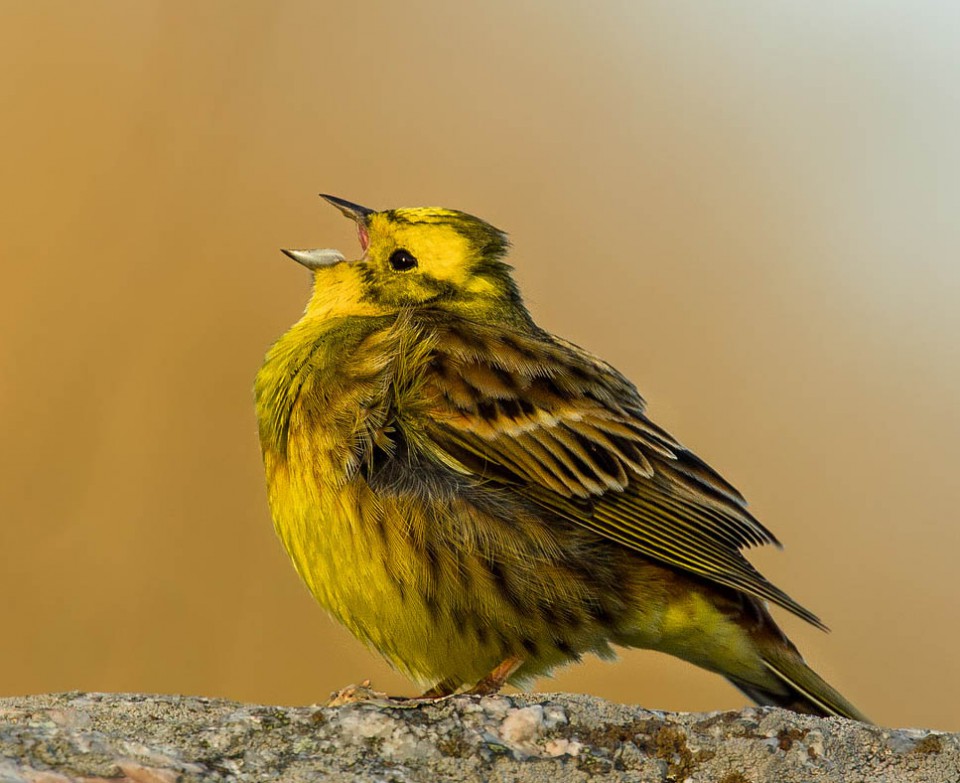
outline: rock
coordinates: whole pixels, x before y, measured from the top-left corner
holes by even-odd
[[[660,713],[579,695],[549,694],[449,698],[435,702],[391,700],[361,685],[334,707],[273,707],[193,697],[73,693],[0,699],[0,783],[107,783],[188,783],[192,781],[424,781],[509,781],[559,783],[570,781],[675,781],[741,783],[832,781],[955,783],[960,777],[960,735],[908,729],[891,730],[840,719],[821,719],[768,708],[709,714]]]

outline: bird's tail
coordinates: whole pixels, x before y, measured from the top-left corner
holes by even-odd
[[[768,675],[764,684],[757,684],[757,678],[749,682],[725,672],[728,680],[746,695],[760,705],[782,707],[803,713],[824,716],[838,716],[869,723],[869,719],[806,664],[794,646],[780,634],[765,634],[764,638],[755,640],[760,660]]]
[[[869,723],[869,719],[807,665],[797,649],[772,618],[764,602],[745,593],[713,587],[697,589],[693,583],[678,585],[659,606],[660,614],[655,616],[656,623],[646,622],[634,636],[626,636],[616,641],[626,646],[647,647],[669,653],[723,676],[752,700],[763,706],[777,706],[803,713],[821,716],[838,716]],[[644,629],[654,625],[659,632],[656,636],[645,635]]]

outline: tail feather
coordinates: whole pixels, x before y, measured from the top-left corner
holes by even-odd
[[[768,686],[762,686],[754,682],[746,682],[733,677],[727,677],[733,684],[750,698],[761,705],[778,706],[804,713],[825,716],[837,716],[870,723],[869,719],[806,664],[800,656],[791,649],[780,647],[760,649],[761,660],[765,668],[773,677]]]
[[[783,707],[798,712],[821,716],[837,716],[869,723],[869,719],[807,665],[795,646],[778,626],[761,600],[733,590],[725,591],[712,587],[702,592],[688,591],[666,604],[661,617],[661,634],[652,639],[641,634],[618,641],[629,646],[649,647],[673,654],[694,664],[720,674],[759,705]]]

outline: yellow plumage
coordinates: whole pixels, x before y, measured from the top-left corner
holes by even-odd
[[[335,618],[436,696],[464,689],[491,692],[508,680],[520,683],[589,652],[610,656],[612,644],[663,650],[726,676],[752,698],[805,711],[864,719],[860,713],[809,669],[770,617],[764,601],[774,602],[818,625],[820,621],[767,581],[742,557],[741,548],[777,541],[747,510],[737,490],[646,417],[644,402],[630,382],[601,360],[534,325],[505,265],[506,235],[477,218],[452,210],[429,208],[378,212],[326,197],[357,223],[364,256],[348,263],[332,251],[288,251],[315,272],[315,290],[302,319],[272,347],[256,380],[256,400],[270,506],[278,535],[311,593]]]

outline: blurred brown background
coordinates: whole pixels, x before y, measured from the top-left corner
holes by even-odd
[[[388,691],[410,693],[412,688],[315,607],[275,540],[266,508],[251,395],[252,378],[268,345],[298,317],[307,297],[308,274],[279,254],[278,247],[357,247],[352,226],[315,196],[321,190],[376,207],[440,204],[479,214],[512,233],[517,274],[539,322],[606,357],[637,382],[657,419],[731,478],[787,547],[752,556],[772,579],[823,616],[835,630],[827,636],[777,613],[815,667],[880,723],[960,729],[958,510],[960,506],[960,15],[948,4],[767,4],[500,2],[482,4],[283,2],[64,2],[0,5],[0,436],[0,629],[0,695],[73,689],[193,693],[267,702],[309,703],[366,676]],[[736,708],[746,700],[717,677],[657,654],[631,650],[615,666],[591,660],[540,683],[541,689],[582,691],[662,709]]]

